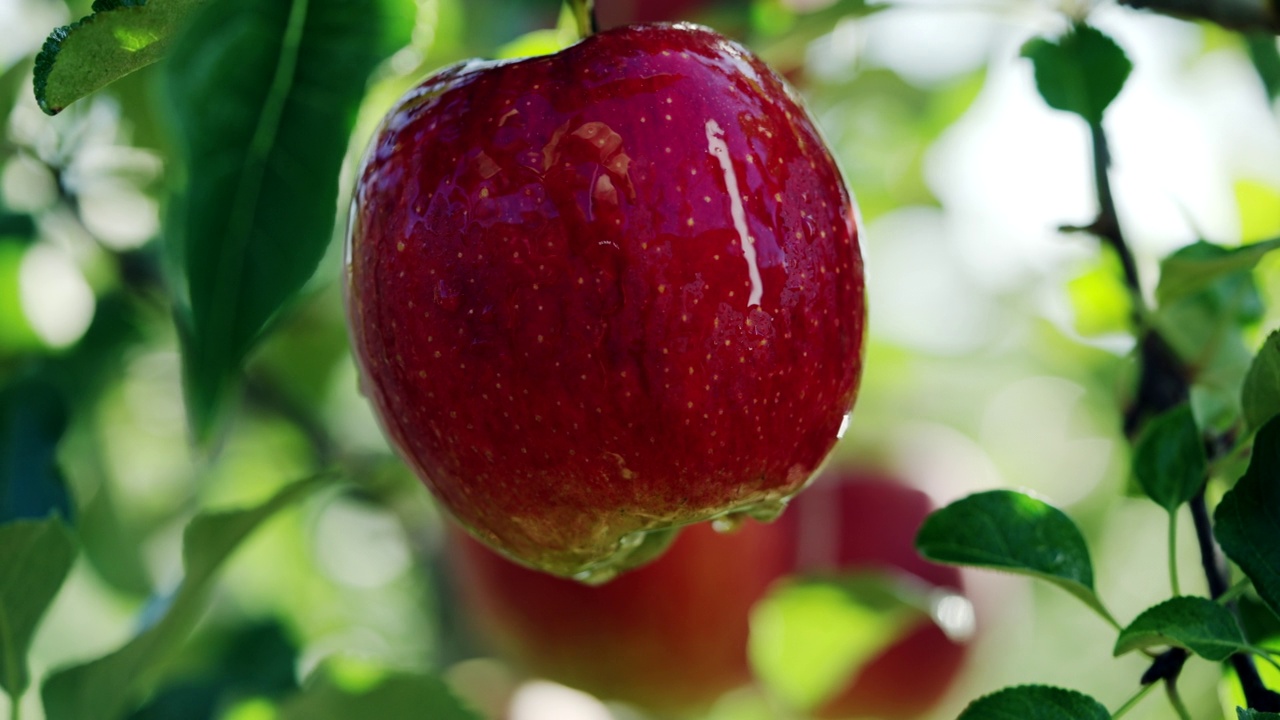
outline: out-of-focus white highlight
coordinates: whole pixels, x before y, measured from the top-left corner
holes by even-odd
[[[973,605],[968,599],[961,595],[953,593],[938,593],[930,598],[931,616],[951,641],[964,642],[972,638],[976,631],[976,618]]]
[[[1107,438],[1083,436],[1081,428],[1089,427],[1082,404],[1085,392],[1081,385],[1059,377],[1037,376],[1012,382],[990,400],[983,417],[980,444],[1000,460],[1004,475],[1016,483],[1053,499],[1058,505],[1069,505],[1080,500],[1090,493],[1105,476],[1113,450],[1113,441]]]
[[[67,255],[53,247],[37,244],[28,251],[21,262],[19,273],[19,289],[22,309],[32,327],[45,343],[54,348],[66,347],[80,338],[88,327],[94,314],[95,302],[94,294],[80,271]]]
[[[588,694],[557,684],[545,681],[532,681],[521,686],[513,695],[509,709],[508,720],[613,720],[612,715],[604,704]]]
[[[909,207],[882,216],[869,224],[863,246],[868,271],[867,280],[871,331],[880,337],[902,345],[940,354],[953,354],[974,351],[986,345],[994,327],[993,321],[1002,311],[965,272],[959,270],[955,249],[950,242],[952,232],[941,210],[923,207]]]
[[[356,588],[374,588],[383,586],[400,576],[410,567],[411,557],[400,525],[387,513],[365,505],[338,499],[327,507],[318,522],[316,530],[316,554],[318,564],[322,571],[339,583]]]

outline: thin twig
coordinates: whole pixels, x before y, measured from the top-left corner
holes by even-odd
[[[1124,428],[1127,437],[1135,437],[1147,419],[1170,409],[1189,398],[1190,376],[1182,361],[1160,334],[1147,327],[1138,338],[1139,374],[1138,385],[1133,404],[1125,413]],[[1084,229],[1094,234],[1116,253],[1122,265],[1125,283],[1133,298],[1135,326],[1141,327],[1147,313],[1136,262],[1123,234],[1117,213],[1109,179],[1110,157],[1106,135],[1100,123],[1090,123],[1094,175],[1099,211],[1097,219]],[[1213,599],[1228,591],[1229,581],[1218,552],[1202,487],[1191,503],[1202,564]],[[1239,678],[1249,708],[1267,711],[1280,710],[1280,695],[1270,690],[1263,684],[1251,657],[1244,653],[1237,653],[1229,659]],[[1176,649],[1157,657],[1142,679],[1144,684],[1164,679],[1176,708],[1180,703],[1176,691],[1176,680],[1186,659],[1186,652]],[[1206,448],[1212,462],[1221,450],[1215,442]],[[1238,618],[1238,611],[1232,602],[1226,605]]]

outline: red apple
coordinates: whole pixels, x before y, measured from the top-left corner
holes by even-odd
[[[854,570],[874,570],[899,574],[909,580],[940,591],[964,592],[960,570],[924,560],[914,548],[915,534],[934,506],[927,494],[878,472],[860,470],[826,473],[793,502],[783,519],[797,528],[798,569],[804,574],[837,574]],[[864,666],[846,686],[810,713],[817,718],[871,717],[892,720],[917,717],[936,705],[954,682],[968,654],[968,645],[951,639],[937,624],[922,616],[920,623]]]
[[[597,588],[533,571],[506,560],[458,531],[450,534],[450,566],[460,602],[482,640],[502,658],[529,673],[583,689],[605,699],[621,699],[660,713],[675,714],[702,709],[728,690],[750,681],[747,647],[750,611],[774,582],[795,574],[828,575],[864,569],[896,573],[926,586],[959,592],[962,582],[957,569],[925,562],[913,549],[914,532],[933,507],[924,493],[876,474],[845,471],[827,474],[798,497],[782,517],[770,525],[749,521],[734,533],[718,534],[705,524],[684,530],[663,557]],[[816,717],[911,718],[934,706],[953,682],[967,654],[966,646],[953,641],[925,617],[848,681],[847,685],[817,708]]]
[[[852,201],[819,132],[780,79],[747,50],[702,27],[652,25],[601,32],[555,55],[510,62],[458,64],[424,81],[392,110],[376,134],[358,178],[350,229],[348,302],[353,344],[368,395],[394,445],[452,515],[484,542],[528,565],[564,576],[605,576],[651,533],[732,513],[772,514],[805,483],[835,442],[857,393],[864,331],[864,284]]]
[[[479,635],[505,660],[530,673],[590,692],[601,698],[623,700],[660,713],[676,714],[703,709],[727,691],[752,680],[747,655],[748,615],[753,604],[763,596],[772,582],[787,572],[792,556],[784,525],[748,522],[731,534],[716,533],[709,524],[695,525],[681,534],[664,555],[597,588],[530,570],[505,559],[459,531],[451,534],[450,563],[460,602]]]

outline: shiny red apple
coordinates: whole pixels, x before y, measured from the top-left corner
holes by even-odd
[[[350,227],[348,301],[352,340],[366,391],[394,445],[451,514],[485,543],[528,565],[564,576],[606,576],[651,533],[732,513],[772,514],[805,483],[833,446],[857,393],[864,331],[864,289],[853,202],[814,124],[780,79],[747,50],[702,27],[653,25],[625,27],[596,34],[555,55],[501,63],[467,62],[440,72],[406,95],[384,120],[359,171]]]
[[[749,521],[734,533],[718,534],[705,524],[686,529],[661,558],[597,588],[536,572],[510,562],[456,530],[450,536],[449,561],[459,604],[482,641],[501,658],[527,672],[591,692],[604,699],[624,700],[660,714],[677,715],[704,709],[727,691],[751,681],[747,648],[751,610],[775,582],[796,575],[833,575],[862,570],[879,570],[939,590],[961,592],[959,571],[922,560],[913,547],[914,534],[932,506],[925,493],[873,473],[842,471],[825,475],[795,500],[783,516],[769,525]],[[863,667],[815,710],[815,717],[912,718],[935,706],[954,681],[967,655],[967,646],[950,639],[935,623],[922,616],[920,622]]]

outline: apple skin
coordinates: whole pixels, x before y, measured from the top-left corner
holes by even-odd
[[[510,562],[456,529],[450,532],[447,559],[455,594],[480,640],[503,659],[526,672],[584,690],[605,699],[626,701],[661,715],[677,716],[703,710],[727,691],[751,682],[747,651],[750,611],[775,582],[797,574],[830,576],[855,569],[902,573],[928,585],[960,592],[963,586],[958,570],[924,561],[913,549],[914,532],[933,507],[926,494],[874,472],[861,470],[827,473],[793,501],[783,516],[769,525],[747,520],[738,530],[721,535],[705,524],[687,528],[660,558],[597,588],[543,574]],[[924,620],[865,666],[848,685],[814,712],[815,718],[874,717],[895,720],[916,717],[936,705],[963,667],[968,647],[951,641],[934,623]]]
[[[960,570],[926,561],[914,547],[914,537],[927,515],[936,508],[927,494],[879,471],[860,469],[826,473],[792,503],[783,519],[796,529],[797,569],[807,575],[832,575],[853,570],[875,570],[900,574],[935,589],[965,594]],[[961,673],[969,652],[969,644],[953,641],[936,623],[925,620],[865,665],[846,687],[810,713],[815,718],[876,718],[896,720],[918,717],[936,706]]]
[[[478,636],[501,658],[526,672],[587,691],[603,699],[625,701],[658,713],[676,715],[704,710],[725,692],[752,681],[747,652],[749,611],[775,580],[787,573],[793,557],[786,526],[747,520],[733,533],[718,533],[707,523],[686,528],[661,557],[597,587],[531,570],[507,560],[457,529],[450,533],[449,566],[460,603]]]
[[[782,81],[748,51],[709,30],[691,25],[647,25],[606,30],[554,55],[502,63],[467,62],[439,72],[408,93],[382,122],[358,176],[349,229],[347,300],[353,348],[366,392],[394,446],[451,514],[481,540],[524,564],[563,576],[605,578],[647,534],[732,513],[774,514],[804,484],[829,452],[855,399],[861,373],[865,318],[863,270],[852,199],[816,128]]]

